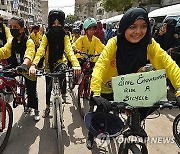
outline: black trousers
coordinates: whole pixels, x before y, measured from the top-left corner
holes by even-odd
[[[27,90],[27,106],[34,109],[38,110],[38,102],[37,93],[36,89],[37,81],[32,81],[26,78],[25,79],[25,83]]]
[[[46,105],[48,105],[49,107],[50,103],[50,99],[52,88],[52,78],[50,77],[46,77]],[[63,74],[59,77],[58,76],[60,85],[61,90],[61,94],[66,94],[66,74],[65,73]]]

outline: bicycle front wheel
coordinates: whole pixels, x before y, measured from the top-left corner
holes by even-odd
[[[62,106],[60,98],[56,98],[55,100],[56,112],[57,129],[55,130],[57,131],[58,149],[59,154],[64,154],[64,148],[62,134],[63,123],[62,114]]]
[[[12,128],[13,120],[13,112],[11,106],[8,104],[6,104],[6,107],[5,116],[6,114],[5,118],[6,116],[5,121],[5,127],[2,131],[2,124],[3,116],[4,112],[2,108],[2,106],[0,103],[0,120],[1,118],[0,129],[1,129],[0,132],[0,152],[1,154],[3,150],[7,144],[8,140],[9,139]]]
[[[148,152],[147,148],[145,144],[140,142],[136,143],[132,143],[134,142],[130,143],[121,143],[120,147],[119,148],[118,154],[148,154]]]
[[[175,141],[180,148],[180,114],[178,115],[177,115],[173,122],[173,135],[175,139]]]
[[[75,86],[75,82],[73,77],[69,77],[69,89],[72,91],[73,90]]]
[[[90,106],[89,107],[90,93],[90,81],[89,83],[90,79],[89,78],[85,78],[81,83],[79,86],[78,91],[78,109],[80,114],[83,119],[85,115],[85,114],[89,112]]]

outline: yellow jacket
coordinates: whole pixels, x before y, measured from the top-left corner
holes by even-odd
[[[105,45],[101,43],[101,42],[98,38],[94,36],[92,37],[92,41],[90,42],[87,36],[88,35],[84,35],[80,37],[73,43],[74,44],[72,46],[76,49],[80,50],[78,51],[86,52],[90,54],[95,55],[102,52],[103,49]],[[76,54],[76,57],[79,58],[83,59],[84,57],[84,55]],[[93,62],[96,62],[98,58],[99,57],[97,57],[93,59]]]
[[[112,37],[108,42],[95,65],[92,75],[91,83],[90,87],[92,92],[94,92],[94,96],[98,96],[102,93],[111,93],[113,92],[111,86],[111,78],[114,77],[118,76],[118,74],[116,66],[116,59],[117,41],[117,37]],[[156,70],[157,69],[165,69],[166,71],[167,77],[169,78],[173,85],[175,89],[179,89],[180,87],[180,70],[176,63],[172,60],[170,56],[166,53],[154,39],[152,39],[152,44],[149,44],[147,48],[147,58]],[[180,96],[180,91],[176,92],[176,96]]]
[[[33,39],[28,39],[26,43],[26,49],[25,53],[24,58],[27,58],[32,62],[34,58],[35,54],[35,46],[33,41],[31,40]],[[9,39],[7,43],[6,42],[5,46],[0,48],[0,59],[6,59],[10,57],[11,55],[12,39],[13,38]],[[35,77],[31,77],[27,75],[23,75],[26,77],[30,79],[31,80],[36,80],[36,79]]]
[[[77,38],[74,36],[73,35],[71,43],[73,44],[80,36]]]
[[[12,39],[12,36],[9,28],[4,25],[5,28],[5,32],[7,41]]]
[[[49,55],[48,40],[45,34],[44,34],[42,38],[42,40],[40,46],[37,51],[35,57],[33,61],[33,65],[34,64],[37,66],[41,58],[45,55],[45,67],[46,71],[49,71],[49,67],[48,60]],[[71,61],[73,67],[78,67],[80,66],[78,61],[72,49],[72,47],[70,43],[69,37],[66,34],[64,38],[64,43],[65,51],[67,54],[68,59]],[[58,61],[58,63],[67,63],[67,60],[64,54],[61,60],[60,58]]]
[[[26,49],[24,57],[25,58],[31,59],[29,60],[32,62],[35,55],[35,46],[33,41],[31,40],[33,39],[28,39],[26,43]],[[0,59],[6,59],[10,57],[11,55],[12,37],[5,45],[5,46],[0,48]]]
[[[33,31],[30,35],[30,37],[34,42],[35,43],[40,44],[41,40],[42,40],[42,36],[40,32],[38,32],[35,36],[35,33]]]

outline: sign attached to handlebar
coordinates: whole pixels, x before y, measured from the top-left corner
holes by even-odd
[[[167,94],[166,75],[165,70],[157,70],[155,71],[146,72],[140,73],[136,73],[118,76],[119,77],[113,77],[112,80],[112,84],[114,95],[114,100],[118,102],[124,102],[132,106],[137,107],[148,107],[152,106],[157,102],[161,100],[167,100]]]

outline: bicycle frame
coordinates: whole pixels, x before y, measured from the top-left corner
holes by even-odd
[[[56,128],[57,127],[56,118],[57,111],[54,110],[58,108],[59,108],[61,120],[63,119],[63,109],[64,107],[62,105],[62,101],[60,99],[60,94],[61,96],[59,85],[59,81],[58,77],[52,77],[52,90],[53,102],[52,106],[53,104],[53,116],[54,114],[53,119],[54,124],[53,122],[53,128]],[[57,100],[59,101],[56,101]]]
[[[15,78],[6,77],[2,76],[1,75],[0,80],[2,84],[0,86],[0,93],[2,94],[1,97],[4,96],[4,97],[8,94],[13,95],[13,106],[14,108],[17,107],[18,103],[20,105],[24,105],[22,106],[26,107],[26,103],[25,102],[26,98],[24,98],[24,96],[18,93],[17,92],[17,87],[21,88],[19,89],[25,88],[25,86],[22,82],[21,84],[21,80],[19,83]],[[7,92],[6,90],[7,86],[10,90],[10,92]]]
[[[82,96],[83,98],[83,92],[85,85],[86,79],[90,79],[89,80],[91,79],[91,75],[84,75],[84,76],[81,82],[81,87],[79,87],[80,91],[79,89],[80,94],[79,92],[81,98]],[[87,96],[90,96],[90,86],[89,84],[87,88],[86,86],[87,90]]]
[[[82,74],[81,72],[80,78],[78,82],[79,85],[81,82],[80,95],[82,97],[84,87],[86,79],[92,80],[91,79],[92,75],[91,74],[92,72],[91,59],[93,57],[99,56],[99,54],[94,56],[95,55],[90,55],[86,53],[81,53],[86,55],[84,62],[85,61],[82,66],[81,68],[82,70]],[[87,90],[88,90],[87,92],[87,96],[91,95],[90,94],[90,90],[88,85]]]

